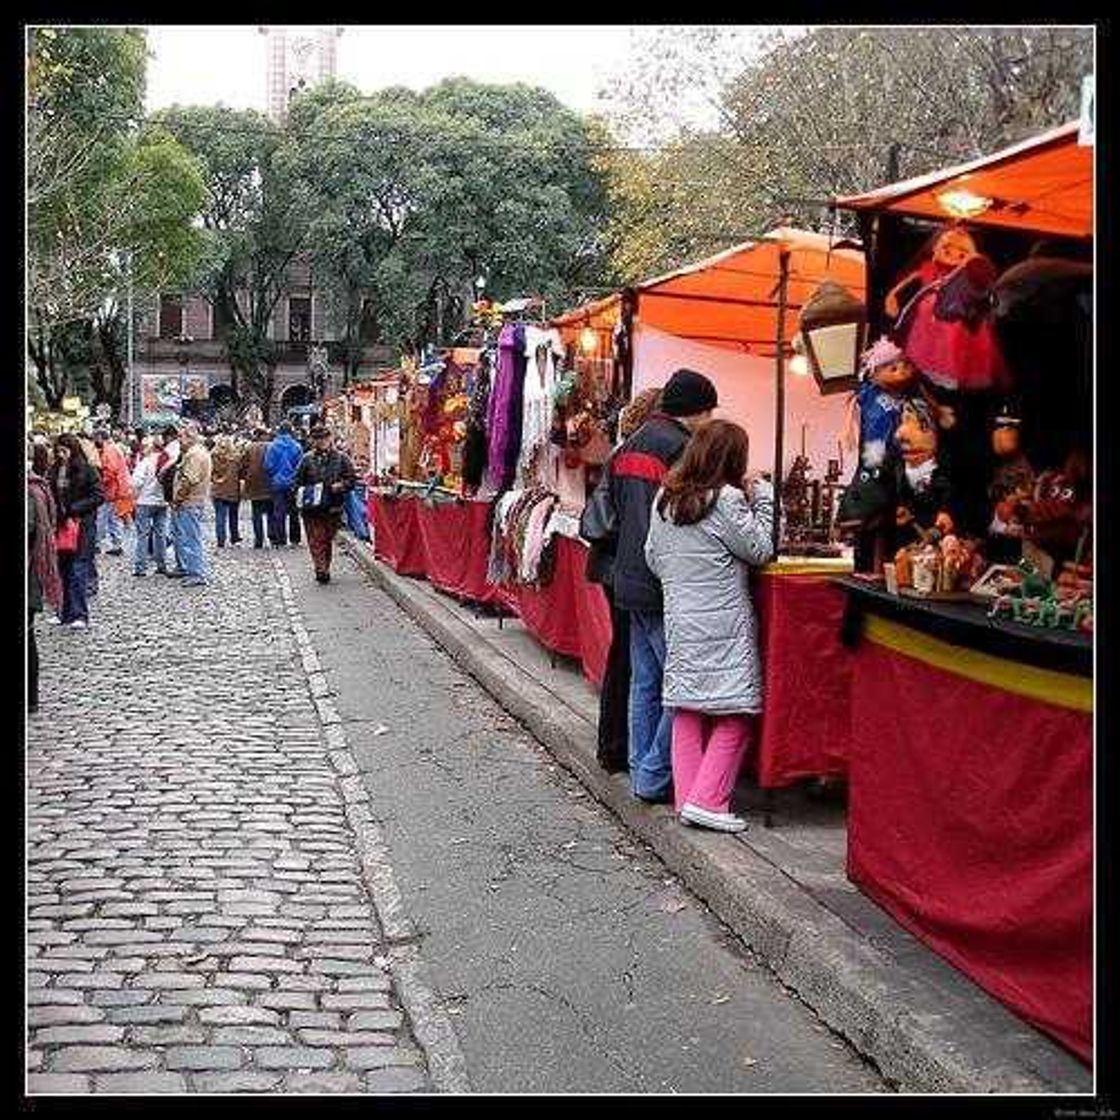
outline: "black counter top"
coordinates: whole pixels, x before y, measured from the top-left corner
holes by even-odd
[[[1093,675],[1093,638],[1079,632],[1033,627],[1011,621],[989,618],[986,604],[966,601],[931,600],[891,595],[882,584],[871,583],[849,576],[839,576],[833,581],[849,592],[849,616],[845,628],[850,634],[863,613],[867,611],[929,634],[944,641],[1033,666],[1089,677]]]

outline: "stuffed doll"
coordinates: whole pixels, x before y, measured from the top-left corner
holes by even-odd
[[[849,450],[856,449],[858,432],[859,462],[860,467],[872,468],[881,465],[889,452],[897,449],[895,437],[904,401],[907,396],[920,392],[934,411],[942,427],[951,427],[954,421],[953,410],[947,406],[938,406],[918,379],[917,371],[898,346],[884,336],[864,352],[861,363],[862,369],[860,386],[849,400],[845,430],[845,442]]]
[[[1017,505],[1016,512],[1023,524],[1025,538],[1054,557],[1061,559],[1079,554],[1085,555],[1090,542],[1092,523],[1092,504],[1090,492],[1090,474],[1085,456],[1077,451],[1070,453],[1061,470],[1047,470],[1038,475],[1031,497]]]
[[[961,227],[951,226],[937,235],[932,244],[930,256],[915,269],[905,275],[887,294],[884,301],[884,309],[891,320],[898,317],[903,295],[911,295],[948,275],[967,260],[977,254],[977,246],[970,234]]]
[[[907,357],[932,384],[943,390],[959,391],[1009,390],[1010,373],[991,320],[992,290],[998,274],[990,258],[976,254],[949,273],[920,290],[901,311],[895,327],[895,336]]]
[[[918,398],[909,398],[903,403],[902,415],[896,434],[899,452],[894,462],[895,480],[897,544],[905,544],[917,540],[934,540],[954,532],[954,519],[950,511],[952,496],[950,480],[938,462],[938,428],[932,411],[925,401]]]
[[[1034,494],[1035,474],[1020,445],[1020,418],[1005,406],[994,419],[992,434],[992,449],[998,461],[988,492],[992,505],[992,518],[988,532],[995,537],[1019,538],[1023,537],[1023,525],[1018,512],[1020,505]]]

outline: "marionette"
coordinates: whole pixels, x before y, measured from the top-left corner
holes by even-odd
[[[988,492],[992,505],[992,519],[988,531],[993,537],[1022,538],[1023,525],[1019,515],[1019,506],[1032,497],[1036,480],[1033,468],[1020,447],[1020,419],[1013,410],[1005,405],[996,416],[993,425],[991,440],[992,449],[997,459],[997,465]]]
[[[1017,504],[1016,513],[1022,522],[1024,538],[1057,559],[1086,553],[1092,527],[1092,505],[1090,493],[1090,474],[1084,453],[1074,451],[1069,454],[1061,470],[1045,470],[1037,476],[1032,497]]]
[[[988,257],[976,254],[922,289],[903,307],[896,322],[894,334],[905,354],[926,379],[941,390],[972,392],[990,390],[1008,391],[1011,384],[1010,373],[991,319],[993,287],[997,278],[996,267]]]
[[[884,335],[865,351],[861,360],[861,384],[848,402],[844,439],[848,450],[856,449],[858,432],[859,466],[871,468],[881,465],[889,452],[897,449],[895,437],[904,401],[908,395],[920,392],[933,409],[942,427],[951,427],[955,419],[951,407],[937,405],[919,380],[916,368],[897,345]]]
[[[938,462],[938,429],[932,411],[925,401],[918,398],[909,398],[904,401],[900,422],[896,434],[900,454],[895,460],[895,482],[897,543],[904,544],[917,540],[932,540],[954,532],[954,519],[951,513],[952,495],[950,479]]]
[[[967,231],[957,226],[950,226],[938,234],[933,241],[930,256],[895,284],[885,297],[884,308],[890,319],[898,319],[900,307],[908,300],[901,299],[904,295],[908,297],[947,276],[967,260],[978,253],[976,243]]]

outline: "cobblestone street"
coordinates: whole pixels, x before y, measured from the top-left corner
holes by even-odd
[[[98,557],[101,584],[87,632],[37,624],[43,671],[41,711],[29,721],[27,759],[28,1092],[431,1092],[433,1075],[404,1008],[393,952],[402,947],[381,928],[374,898],[393,899],[391,874],[375,863],[377,837],[352,760],[325,696],[327,690],[278,563],[268,551],[213,553],[209,588],[185,588],[160,576],[132,577],[128,557]]]

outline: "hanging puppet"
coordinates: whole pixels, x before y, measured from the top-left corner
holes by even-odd
[[[897,345],[884,335],[865,351],[861,360],[861,383],[848,402],[844,440],[848,450],[855,450],[858,442],[860,467],[873,468],[881,465],[890,451],[897,449],[895,436],[905,399],[919,392],[934,411],[942,428],[951,427],[955,418],[951,407],[937,405],[920,382],[916,368]]]
[[[987,256],[977,253],[921,288],[900,311],[893,334],[906,355],[926,379],[941,390],[971,392],[994,390],[1006,392],[1011,386],[1010,372],[992,324],[993,289],[998,274],[993,262]]]
[[[954,518],[951,512],[952,489],[949,477],[938,461],[938,428],[931,408],[921,399],[909,398],[904,402],[900,421],[896,434],[899,450],[895,465],[895,484],[897,544],[905,544],[931,538],[935,529],[939,536],[954,532]]]
[[[938,234],[933,240],[928,257],[922,260],[918,267],[901,278],[887,294],[884,301],[884,308],[890,319],[897,319],[901,308],[919,291],[946,277],[967,260],[976,255],[978,251],[975,241],[966,230],[958,226],[950,226]]]

